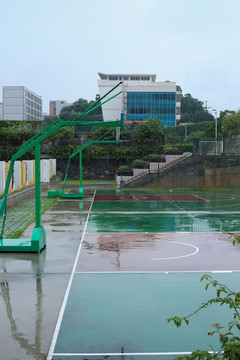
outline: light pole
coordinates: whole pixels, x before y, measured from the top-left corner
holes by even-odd
[[[216,109],[212,109],[213,112],[215,112],[215,143],[216,141],[215,146],[216,144],[215,149],[215,155],[217,155],[217,110]]]
[[[217,142],[217,110],[216,109],[212,109],[213,112],[215,112],[215,139]]]

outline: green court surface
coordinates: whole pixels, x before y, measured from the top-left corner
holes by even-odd
[[[209,350],[208,344],[212,344],[214,348],[218,348],[218,342],[216,337],[210,337],[206,334],[212,330],[211,324],[219,322],[224,325],[230,316],[229,311],[214,305],[194,317],[188,326],[184,325],[180,328],[176,328],[173,324],[167,324],[167,318],[177,314],[183,316],[188,314],[196,309],[196,305],[207,300],[208,296],[215,295],[210,289],[207,294],[204,290],[204,284],[199,282],[201,274],[197,273],[179,274],[146,274],[142,273],[134,274],[79,274],[75,275],[55,349],[55,354],[86,354],[91,355],[109,353],[143,353],[147,354],[156,353],[188,352],[198,348]],[[232,274],[215,274],[215,278],[233,288],[238,286],[240,278],[239,272]],[[87,355],[82,355],[77,359],[88,359]],[[58,355],[54,359],[65,359]],[[167,356],[169,360],[175,357]],[[189,296],[189,289],[191,289],[191,296]],[[155,355],[155,359],[161,357]]]
[[[212,351],[211,344],[215,350],[219,350],[219,338],[207,335],[213,329],[211,324],[218,323],[224,326],[231,318],[230,310],[214,305],[192,317],[190,324],[177,328],[171,323],[167,323],[167,318],[177,315],[186,316],[193,311],[203,302],[216,294],[212,288],[205,292],[205,284],[199,281],[204,272],[209,272],[213,278],[235,290],[239,288],[240,276],[240,250],[233,247],[226,232],[240,232],[240,191],[178,190],[173,191],[165,190],[118,190],[98,191],[89,214],[66,297],[56,329],[48,360],[101,360],[105,359],[118,360],[171,360],[182,354],[186,354],[198,349]],[[158,195],[157,200],[153,200],[153,194]],[[141,201],[145,193],[147,201]]]
[[[237,232],[240,228],[240,217],[233,214],[189,214],[183,213],[175,214],[177,213],[160,214],[148,213],[136,214],[133,212],[126,214],[118,214],[114,213],[110,214],[91,214],[87,229],[87,233],[104,232],[183,232],[213,232],[222,230],[226,232]]]

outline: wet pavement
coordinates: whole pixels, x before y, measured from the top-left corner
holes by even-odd
[[[240,247],[233,247],[232,243],[228,235],[221,233],[139,233],[103,234],[100,233],[96,234],[85,234],[83,243],[76,270],[77,272],[110,271],[139,271],[159,271],[157,272],[198,271],[208,272],[215,271],[227,271],[231,270],[240,271]]]
[[[67,201],[59,200],[42,217],[42,224],[46,230],[47,244],[46,248],[41,254],[5,253],[0,253],[0,313],[1,325],[0,338],[0,360],[45,360],[47,355],[60,309],[79,246],[94,191],[86,191],[84,199]],[[12,216],[8,223],[10,232],[10,224],[17,223],[18,218],[30,218],[29,209],[35,200],[28,200],[17,208],[16,217]],[[21,237],[26,238],[31,238],[34,224],[32,224]]]
[[[208,324],[228,319],[228,312],[213,308],[182,332],[172,326],[167,326],[166,318],[175,315],[185,315],[198,304],[209,297],[199,280],[203,272],[218,272],[213,276],[233,288],[239,285],[240,267],[240,248],[232,246],[229,236],[221,231],[240,231],[240,191],[198,191],[174,190],[174,195],[165,189],[154,198],[154,191],[140,190],[102,190],[97,192],[100,196],[92,205],[94,190],[86,190],[82,200],[59,199],[41,218],[47,235],[47,248],[40,254],[0,254],[0,316],[2,328],[0,335],[0,360],[46,360],[51,343],[48,359],[59,360],[111,359],[119,360],[126,356],[120,354],[130,352],[129,359],[139,359],[136,353],[148,353],[140,359],[174,359],[172,355],[152,355],[152,353],[193,350],[197,347],[208,345]],[[16,211],[16,223],[18,216],[30,217],[29,208],[25,202],[20,211]],[[33,230],[34,223],[23,233],[22,238],[30,238]],[[66,301],[66,291],[69,287],[70,291]],[[90,205],[92,214],[88,217]],[[82,239],[82,247],[77,253]]]
[[[178,355],[201,348],[210,351],[207,332],[212,330],[211,324],[215,322],[226,323],[231,315],[228,309],[212,306],[191,321],[190,326],[179,329],[167,324],[167,318],[175,315],[184,316],[192,312],[196,307],[215,294],[212,288],[206,293],[200,279],[205,272],[210,273],[214,278],[234,289],[238,288],[240,273],[240,247],[233,247],[228,235],[221,230],[239,232],[240,192],[215,191],[191,191],[182,189],[173,194],[165,191],[161,194],[145,190],[124,190],[98,191],[89,216],[77,262],[73,272],[71,286],[53,338],[48,360],[75,360],[132,359],[172,360]],[[219,348],[218,338],[211,339],[214,348]]]

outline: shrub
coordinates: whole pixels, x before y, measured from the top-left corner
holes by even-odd
[[[129,169],[129,166],[120,166],[116,172],[116,175],[121,176],[132,176],[133,174],[133,173],[132,169]]]
[[[140,159],[136,159],[135,161],[134,159],[133,166],[131,167],[135,168],[142,169],[148,168],[148,165],[144,160]]]
[[[166,162],[166,159],[163,155],[159,154],[150,154],[148,158],[150,162]]]

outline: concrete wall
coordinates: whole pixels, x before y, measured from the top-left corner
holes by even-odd
[[[100,158],[102,159],[90,160],[83,160],[83,179],[86,180],[92,179],[113,180],[115,179],[115,172],[119,166],[123,165],[127,165],[131,164],[133,160],[127,161],[122,160],[110,159]],[[79,162],[73,159],[70,163],[68,174],[68,179],[79,179],[80,175],[79,174]],[[62,179],[64,179],[67,167],[68,159],[57,159],[57,174],[59,174]]]
[[[226,156],[222,155],[220,156],[192,156],[175,165],[171,168],[169,168],[158,174],[149,174],[137,180],[133,183],[125,186],[132,187],[193,187],[222,188],[226,187],[231,188],[240,187],[240,156],[238,155]]]

